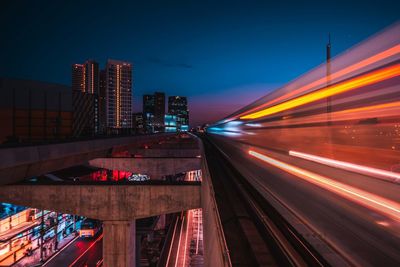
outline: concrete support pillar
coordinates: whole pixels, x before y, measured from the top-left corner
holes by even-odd
[[[136,262],[135,255],[136,232],[135,219],[130,221],[103,221],[103,231],[104,235],[103,240],[103,249],[104,267],[134,267]]]
[[[141,242],[142,236],[141,234],[137,234],[136,237],[136,256],[137,254],[136,259],[136,266],[140,266],[140,258]]]

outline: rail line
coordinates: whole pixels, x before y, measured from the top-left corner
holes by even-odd
[[[235,168],[229,161],[224,153],[217,148],[210,139],[203,136],[202,138],[213,184],[215,189],[218,194],[216,195],[218,207],[233,266],[240,265],[257,266],[255,265],[277,266],[328,266],[330,265],[279,213]]]

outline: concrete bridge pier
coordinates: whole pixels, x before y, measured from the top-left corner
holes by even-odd
[[[103,266],[108,267],[112,267],[116,266],[121,267],[131,267],[136,266],[136,250],[135,246],[136,240],[136,229],[135,220],[123,221],[109,221],[105,220],[107,221],[103,221],[103,260]]]

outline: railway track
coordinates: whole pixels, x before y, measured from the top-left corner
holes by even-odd
[[[207,162],[215,192],[216,200],[233,266],[329,266],[329,264],[278,212],[275,208],[270,205],[264,198],[236,169],[227,158],[212,142],[208,137],[202,136]]]

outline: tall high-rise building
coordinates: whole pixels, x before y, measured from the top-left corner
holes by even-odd
[[[111,130],[115,130],[120,131],[118,129],[132,129],[132,64],[126,62],[114,60],[108,60],[106,67],[106,89],[107,111],[107,127]]]
[[[164,127],[165,107],[165,94],[161,92],[155,92],[154,97],[154,104],[155,102],[154,109],[154,122],[155,130],[158,131],[164,131]]]
[[[85,79],[86,74],[85,65],[83,64],[73,64],[72,67],[72,91],[75,92],[85,92],[85,83],[86,77]]]
[[[84,92],[92,94],[97,94],[99,89],[99,64],[93,60],[88,60],[83,64],[73,64],[72,69],[72,90],[77,91]]]
[[[189,111],[186,97],[178,96],[170,96],[168,99],[168,113],[176,116],[176,126],[178,131],[187,131],[189,127]]]
[[[93,60],[87,60],[85,63],[85,67],[86,73],[85,77],[86,81],[85,80],[86,86],[85,91],[88,93],[97,95],[99,92],[99,64]]]
[[[141,112],[137,113],[133,113],[132,116],[132,126],[136,134],[143,134],[145,129],[144,128],[144,120],[143,113]]]
[[[155,103],[155,99],[154,95],[143,95],[143,117],[145,128],[145,132],[149,133],[153,133],[154,131],[154,115],[155,107],[154,109]]]
[[[143,114],[145,122],[147,132],[160,132],[164,131],[164,127],[165,105],[165,94],[161,92],[156,92],[152,95],[143,95]]]
[[[104,134],[106,133],[107,125],[107,111],[106,92],[107,86],[106,74],[106,70],[101,70],[100,72],[99,87],[98,102],[99,122],[99,132],[100,134]]]
[[[92,60],[88,60],[83,64],[73,64],[72,69],[72,96],[73,116],[72,131],[74,137],[85,136],[92,136],[97,134],[99,130],[98,98],[99,86],[99,67],[98,63]]]
[[[150,113],[154,114],[154,106],[155,104],[154,99],[154,95],[143,95],[143,113]]]

